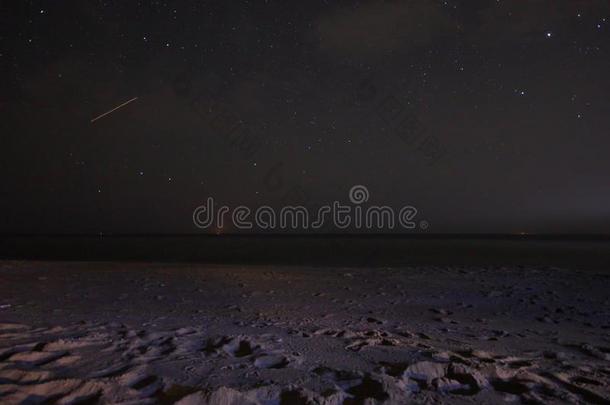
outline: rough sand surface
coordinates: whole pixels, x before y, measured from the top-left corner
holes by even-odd
[[[50,403],[67,404],[116,403],[241,404],[509,403],[610,403],[610,272],[546,267],[464,267],[328,268],[98,263],[1,262],[0,271],[0,403]]]

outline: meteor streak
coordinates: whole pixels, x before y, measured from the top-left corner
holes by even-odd
[[[106,112],[94,118],[90,121],[92,123],[98,120],[115,111],[138,99],[138,97],[135,97],[131,99]]]

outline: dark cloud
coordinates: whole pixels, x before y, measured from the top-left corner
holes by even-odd
[[[403,48],[415,47],[427,44],[435,38],[448,32],[455,28],[437,3],[428,1],[418,0],[414,1],[386,2],[378,1],[368,2],[353,8],[338,8],[333,12],[322,15],[317,22],[316,33],[319,39],[321,49],[327,51],[349,56],[362,56],[379,54]]]

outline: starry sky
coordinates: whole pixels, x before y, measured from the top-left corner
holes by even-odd
[[[314,207],[337,200],[346,201],[352,185],[366,185],[372,204],[396,206],[414,205],[433,233],[609,233],[610,225],[610,3],[605,0],[576,0],[244,1],[2,1],[0,123],[0,233],[201,233],[192,223],[192,210],[211,195],[221,204],[251,206],[297,204]],[[93,119],[130,100],[128,104],[99,119]]]

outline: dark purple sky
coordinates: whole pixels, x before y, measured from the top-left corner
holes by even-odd
[[[192,210],[211,195],[221,204],[246,206],[301,204],[313,207],[347,199],[350,188],[357,184],[368,187],[371,204],[395,206],[414,205],[430,226],[427,232],[556,233],[608,233],[610,226],[610,2],[602,0],[323,1],[231,1],[135,2],[81,0],[54,2],[4,2],[0,55],[3,83],[0,98],[1,126],[0,233],[179,233],[202,232],[192,224]],[[135,101],[92,123],[93,118],[136,96]]]

